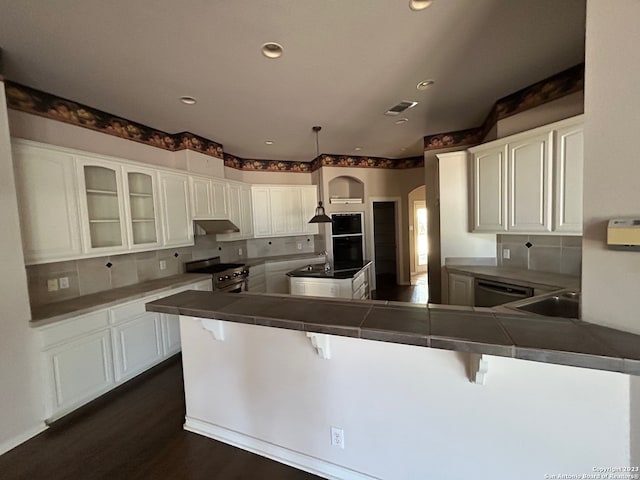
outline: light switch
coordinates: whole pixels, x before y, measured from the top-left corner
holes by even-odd
[[[504,250],[503,248],[503,259],[510,259],[510,249],[505,248]]]

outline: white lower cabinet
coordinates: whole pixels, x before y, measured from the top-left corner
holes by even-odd
[[[125,324],[114,326],[112,330],[114,353],[115,375],[116,381],[126,380],[146,370],[164,358],[162,333],[159,313],[147,312],[128,320]]]
[[[154,295],[38,328],[48,394],[45,401],[47,421],[54,420],[74,410],[139,374],[172,355],[180,351],[180,337],[178,316],[145,312],[145,303],[186,290],[211,290],[212,284],[209,279],[158,295]]]
[[[111,336],[109,330],[103,330],[57,346],[44,351],[44,357],[49,394],[49,400],[47,404],[47,417],[51,419],[76,408],[111,389],[115,384],[112,364]]]
[[[316,258],[311,258],[296,260],[290,260],[275,262],[265,262],[266,293],[289,294],[290,290],[289,278],[286,274],[291,271],[312,264],[325,263],[325,257],[320,257]],[[250,273],[251,276],[251,268]]]
[[[452,305],[469,306],[474,306],[474,277],[466,275],[452,273],[448,273],[448,304]]]
[[[351,278],[340,279],[324,278],[300,277],[289,277],[291,294],[295,295],[325,297],[344,298],[360,300],[369,298],[368,272],[369,267],[365,268],[355,276]]]

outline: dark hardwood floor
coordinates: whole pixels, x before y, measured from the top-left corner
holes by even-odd
[[[176,356],[138,379],[133,380],[116,391],[55,423],[46,431],[0,457],[0,480],[108,479],[112,480],[131,479],[242,480],[247,479],[310,480],[321,478],[199,435],[184,431],[182,427],[185,413],[181,357]]]
[[[372,298],[379,300],[387,300],[426,304],[428,301],[428,291],[426,275],[422,276],[416,280],[416,284],[408,285],[397,285],[395,276],[383,275],[376,275],[376,289],[372,293]]]

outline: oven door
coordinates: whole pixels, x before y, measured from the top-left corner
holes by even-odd
[[[362,267],[363,263],[363,239],[362,235],[356,235],[352,236],[333,237],[333,249],[334,269],[339,270]]]
[[[227,293],[240,293],[246,290],[246,283],[243,279],[241,282],[236,282],[220,286],[214,286],[214,290]]]

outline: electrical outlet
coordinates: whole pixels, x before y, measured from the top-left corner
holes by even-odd
[[[503,259],[510,259],[510,249],[504,248],[503,251]]]
[[[65,289],[69,288],[69,278],[67,277],[61,277],[58,279],[59,283],[59,288],[61,289]]]
[[[58,290],[58,279],[56,278],[52,279],[49,279],[47,283],[47,287],[49,292],[56,291]]]
[[[244,249],[240,248],[238,250],[238,255],[242,256],[241,255],[243,254],[243,250]]]
[[[302,242],[297,242],[297,248],[298,250],[302,250]]]
[[[167,266],[166,265],[166,261],[162,260],[159,262],[160,270],[166,270]]]
[[[331,430],[331,443],[332,445],[340,448],[343,449],[345,448],[344,441],[344,430],[340,428],[334,427],[332,425]]]

